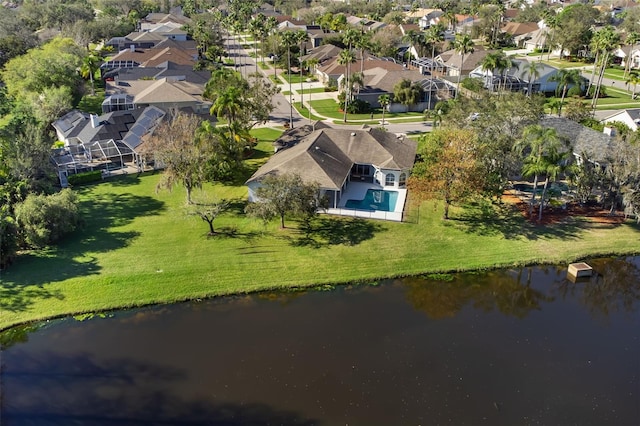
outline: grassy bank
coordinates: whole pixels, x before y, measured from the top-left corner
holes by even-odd
[[[125,177],[79,189],[85,226],[57,247],[46,252],[23,254],[0,278],[0,329],[19,323],[67,314],[254,291],[329,283],[353,282],[439,271],[454,271],[539,263],[560,263],[590,255],[640,252],[640,228],[630,223],[612,227],[579,219],[560,225],[538,227],[525,223],[521,217],[505,208],[497,213],[483,214],[481,208],[453,209],[453,220],[445,222],[440,219],[441,209],[427,203],[411,210],[408,223],[357,220],[320,216],[309,233],[301,232],[295,222],[288,221],[289,229],[279,230],[276,223],[265,225],[260,221],[247,218],[242,212],[246,190],[241,186],[212,186],[205,188],[219,197],[235,200],[234,208],[215,222],[221,234],[208,238],[206,224],[195,217],[183,214],[184,191],[155,193],[155,187],[160,175],[125,176]]]

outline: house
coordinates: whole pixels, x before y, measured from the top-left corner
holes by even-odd
[[[131,110],[153,106],[166,112],[170,109],[187,109],[196,114],[209,114],[212,103],[202,97],[205,89],[204,84],[197,84],[171,77],[167,77],[157,80],[140,80],[107,82],[105,99],[102,104],[103,113],[118,110]]]
[[[479,46],[471,53],[464,54],[464,63],[462,63],[463,56],[453,49],[443,52],[434,59],[445,69],[448,76],[457,77],[462,73],[462,76],[467,75],[480,65],[485,56],[494,51],[486,51],[483,47]]]
[[[540,123],[542,127],[555,129],[558,135],[567,140],[571,145],[573,155],[577,162],[582,161],[582,155],[586,154],[590,161],[601,166],[606,165],[608,156],[612,147],[613,139],[610,135],[594,130],[574,121],[564,117],[547,116],[542,119]]]
[[[640,44],[633,45],[635,46],[626,45],[618,48],[613,51],[613,55],[615,56],[615,62],[619,62],[621,66],[626,67],[628,62],[630,61],[630,68],[635,69],[640,68]]]
[[[117,82],[140,80],[158,80],[164,78],[171,78],[175,80],[185,81],[197,84],[206,84],[211,77],[211,72],[207,70],[195,71],[191,65],[182,65],[169,61],[162,63],[155,67],[116,68],[103,73],[102,78],[106,81],[119,81]]]
[[[535,78],[531,85],[533,93],[555,93],[558,87],[558,82],[552,80],[555,75],[559,72],[559,69],[544,63],[539,62],[538,69],[539,76]],[[526,68],[529,61],[521,60],[512,60],[514,66],[505,72],[507,80],[511,82],[512,86],[515,90],[528,90],[530,77],[527,73]],[[480,65],[470,72],[470,77],[483,79],[494,78],[492,71],[484,71]],[[489,83],[485,83],[485,88],[490,88]]]
[[[144,166],[144,160],[138,151],[140,145],[166,114],[155,106],[131,111],[117,111],[99,116],[74,110],[52,123],[59,140],[64,142],[64,147],[52,149],[50,157],[57,169],[60,182],[63,187],[67,187],[67,175],[76,173],[95,170],[102,170],[103,175],[108,175],[114,170],[123,169],[130,165],[141,171]]]
[[[538,49],[542,50],[547,43],[547,39],[549,35],[549,30],[546,28],[538,28],[537,30],[514,37],[514,42],[518,47],[526,49],[528,52],[532,52]]]
[[[152,67],[156,67],[169,61],[179,65],[195,66],[198,58],[198,51],[193,41],[179,42],[169,40],[165,40],[150,48],[144,49],[135,48],[133,45],[128,49],[121,51],[104,62],[101,66],[101,70],[109,70],[119,68]]]
[[[630,131],[636,132],[640,126],[640,108],[636,108],[632,109],[628,109],[617,111],[613,114],[608,116],[600,121],[605,124],[612,123],[616,122],[624,124],[632,130]]]
[[[130,111],[116,111],[99,116],[82,112],[77,110],[73,110],[55,121],[52,125],[56,131],[57,138],[67,146],[86,144],[90,144],[97,141],[110,140],[125,141],[133,149],[140,144],[142,136],[152,130],[165,113],[156,107],[143,108]]]
[[[328,213],[357,215],[357,210],[349,207],[349,201],[363,200],[369,190],[378,190],[378,196],[387,195],[381,192],[395,192],[396,201],[393,211],[383,212],[377,216],[370,211],[366,212],[366,217],[383,217],[394,220],[402,220],[402,212],[406,195],[406,183],[415,159],[417,143],[411,139],[377,129],[366,129],[358,130],[322,128],[302,136],[296,144],[288,148],[280,150],[275,154],[247,180],[249,201],[254,202],[259,201],[256,192],[265,176],[292,173],[300,175],[305,182],[320,184],[320,196],[326,198],[329,207]]]

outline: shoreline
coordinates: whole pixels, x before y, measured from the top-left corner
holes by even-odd
[[[81,310],[53,315],[5,325],[0,322],[0,334],[22,326],[36,325],[50,321],[71,317],[91,314],[96,315],[141,308],[183,303],[227,297],[231,297],[271,292],[306,291],[325,286],[350,286],[367,285],[371,282],[429,275],[434,274],[457,274],[503,270],[514,268],[522,268],[554,265],[559,266],[591,258],[630,257],[640,255],[640,251],[635,252],[605,253],[594,252],[583,256],[578,256],[559,263],[542,261],[536,263],[508,264],[490,267],[472,269],[444,270],[431,270],[416,274],[401,274],[375,278],[344,282],[320,282],[282,287],[273,287],[244,291],[240,290],[235,292],[201,295],[195,295],[179,299],[168,299],[110,307],[99,310]],[[443,285],[448,284],[443,281]]]

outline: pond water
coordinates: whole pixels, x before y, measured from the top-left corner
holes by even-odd
[[[69,319],[50,322],[32,332],[4,334],[0,377],[0,423],[4,426],[31,425],[382,425],[636,425],[640,424],[640,271],[638,258],[590,261],[601,275],[575,284],[565,279],[566,268],[533,268],[460,275],[448,282],[416,278],[388,281],[366,286],[234,297],[117,312],[110,317],[79,321]]]

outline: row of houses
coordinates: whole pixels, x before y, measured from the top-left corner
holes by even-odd
[[[146,165],[138,150],[170,109],[178,109],[210,119],[209,112],[212,103],[203,98],[205,85],[211,76],[210,71],[194,69],[198,59],[198,52],[195,42],[187,39],[187,33],[181,28],[191,20],[178,14],[151,13],[141,21],[136,32],[107,41],[105,45],[113,47],[116,52],[105,60],[101,66],[102,76],[105,83],[105,98],[102,104],[102,115],[96,115],[74,110],[61,117],[52,124],[59,140],[64,146],[53,151],[52,157],[57,167],[61,185],[65,185],[69,174],[95,170],[101,170],[106,173],[132,166],[140,170]]]

